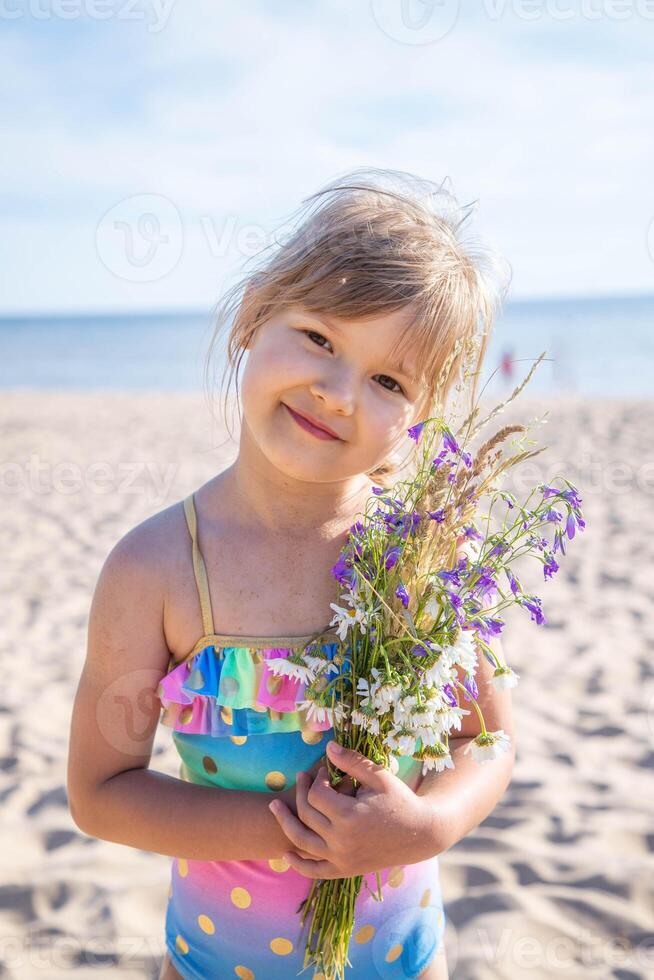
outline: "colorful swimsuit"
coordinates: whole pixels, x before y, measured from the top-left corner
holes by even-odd
[[[294,784],[297,771],[310,769],[324,754],[334,728],[310,719],[296,704],[303,699],[305,685],[297,679],[276,676],[266,666],[268,658],[286,656],[290,648],[303,648],[317,636],[329,659],[333,659],[339,643],[329,629],[311,637],[241,637],[215,634],[205,565],[198,543],[193,493],[183,501],[192,543],[193,562],[205,634],[182,661],[172,661],[157,691],[163,707],[161,723],[173,728],[172,736],[181,759],[179,778],[201,784],[245,791],[278,792]],[[168,954],[182,977],[200,980],[289,980],[302,972],[308,920],[302,930],[298,908],[307,895],[313,880],[295,871],[285,860],[200,861],[174,858],[165,927]],[[445,919],[440,886],[438,856],[423,862],[380,870],[383,902],[371,897],[376,889],[375,873],[366,875],[355,906],[355,923],[349,950],[348,980],[416,978],[434,958],[443,938]],[[398,755],[396,774],[415,791],[421,780],[422,762]],[[311,965],[302,976],[322,980],[320,971]]]

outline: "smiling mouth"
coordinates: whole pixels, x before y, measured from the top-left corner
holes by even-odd
[[[340,441],[340,437],[333,435],[325,430],[315,425],[303,416],[293,410],[286,404],[282,403],[292,417],[301,428],[318,438],[323,440]]]

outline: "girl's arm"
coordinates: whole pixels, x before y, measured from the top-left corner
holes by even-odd
[[[72,710],[68,763],[67,786],[70,811],[75,824],[87,835],[170,856],[211,861],[278,859],[291,844],[267,806],[276,794],[241,791],[196,785],[148,768],[161,708],[156,689],[167,668],[170,656],[163,631],[165,544],[170,541],[169,525],[157,515],[127,533],[108,555],[97,582],[89,614],[87,654]]]
[[[481,823],[493,810],[505,792],[510,782],[515,758],[515,737],[512,713],[512,698],[510,690],[498,690],[491,680],[494,668],[480,652],[475,677],[479,692],[478,701],[488,731],[503,730],[511,739],[511,747],[507,752],[489,762],[477,763],[470,752],[464,755],[465,745],[480,732],[479,720],[471,704],[461,697],[460,706],[470,710],[471,714],[463,717],[461,730],[456,737],[450,737],[450,751],[455,767],[438,773],[432,770],[425,775],[415,793],[428,801],[434,817],[434,839],[440,852],[451,847]],[[501,662],[506,662],[500,640],[495,636],[489,644]],[[461,683],[465,675],[458,671]]]

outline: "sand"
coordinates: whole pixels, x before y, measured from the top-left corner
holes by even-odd
[[[471,834],[441,856],[441,870],[448,920],[446,943],[451,976],[460,980],[567,977],[636,978],[654,975],[654,710],[653,519],[654,478],[654,402],[594,402],[569,399],[550,406],[524,398],[501,418],[531,418],[549,407],[549,421],[534,437],[551,448],[536,461],[530,484],[560,471],[579,486],[588,527],[571,545],[557,577],[543,584],[540,569],[530,565],[529,586],[542,597],[548,624],[538,628],[523,611],[512,609],[504,637],[506,656],[522,677],[514,698],[519,747],[513,780],[498,808]],[[84,657],[89,603],[102,562],[117,539],[135,524],[190,492],[233,459],[235,449],[211,423],[206,402],[197,395],[16,391],[0,392],[3,458],[0,539],[2,559],[1,640],[5,671],[0,695],[1,775],[4,845],[1,852],[0,959],[7,977],[84,977],[154,978],[162,957],[169,858],[85,837],[74,825],[67,808],[65,784],[70,711]],[[152,766],[177,776],[177,761],[168,729],[159,727]]]

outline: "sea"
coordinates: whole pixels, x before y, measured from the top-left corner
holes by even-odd
[[[200,391],[204,384],[204,365],[214,325],[209,311],[87,315],[49,315],[0,317],[0,388],[25,388]],[[654,390],[654,294],[507,301],[495,324],[481,380],[487,394],[507,392],[523,378],[542,351],[547,353],[531,380],[525,395],[573,395],[594,398],[642,399],[652,397]],[[223,358],[221,343],[213,355],[212,372],[218,379]]]

